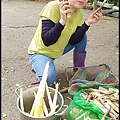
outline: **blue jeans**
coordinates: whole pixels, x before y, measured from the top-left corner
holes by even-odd
[[[48,60],[49,62],[49,67],[48,72],[47,83],[50,84],[54,83],[57,79],[56,76],[56,71],[55,67],[54,62],[55,59],[51,58],[50,57],[39,54],[30,54],[28,55],[29,59],[29,60],[33,70],[35,71],[36,76],[39,82],[42,78],[42,77],[46,63],[47,63]],[[75,48],[75,52],[80,53],[84,53],[86,48],[87,40],[87,35],[85,34],[83,38],[78,44],[74,45],[72,45],[68,44],[65,48],[63,54],[63,55],[70,51],[74,48]]]

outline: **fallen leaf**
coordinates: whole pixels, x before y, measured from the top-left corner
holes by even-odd
[[[2,78],[2,80],[8,80],[6,78]]]
[[[2,113],[2,117],[5,118],[8,116],[4,113]]]
[[[8,73],[10,71],[5,71],[5,73]]]
[[[18,87],[21,85],[17,84],[15,85]]]

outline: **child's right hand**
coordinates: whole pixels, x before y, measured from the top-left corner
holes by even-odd
[[[60,10],[61,18],[59,22],[63,25],[65,25],[67,21],[67,13],[71,12],[70,11],[70,7],[68,1],[61,1],[60,4]]]

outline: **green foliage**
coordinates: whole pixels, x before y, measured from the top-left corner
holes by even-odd
[[[116,5],[120,2],[117,0],[108,0],[108,4],[109,3]]]
[[[108,0],[108,3],[113,4],[117,6],[119,6],[119,0]],[[93,3],[94,0],[89,0],[90,3]],[[105,0],[99,0],[97,1],[103,2]]]

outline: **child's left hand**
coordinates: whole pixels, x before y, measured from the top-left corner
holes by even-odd
[[[98,8],[98,9],[91,13],[88,18],[85,22],[89,27],[91,24],[97,23],[102,16],[102,10]]]

